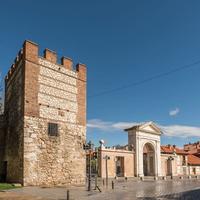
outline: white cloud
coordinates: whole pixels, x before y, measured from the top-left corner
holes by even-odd
[[[134,122],[130,123],[132,122],[116,122],[118,123],[113,123],[112,126],[113,128],[118,129],[125,129],[135,125],[139,123]]]
[[[182,125],[174,124],[176,125],[158,125],[166,136],[175,137],[200,137],[200,127],[196,126],[192,126]],[[88,122],[87,127],[90,129],[97,129],[101,131],[110,132],[122,131],[126,128],[128,128],[137,124],[140,124],[136,122],[108,122],[98,119],[91,119],[93,120],[88,120]]]
[[[169,115],[172,116],[176,116],[180,111],[180,109],[179,108],[175,108],[174,110],[169,111]]]
[[[110,122],[106,122],[99,119],[90,119],[92,120],[88,120],[87,127],[93,129],[99,129],[99,130],[112,132],[118,130],[122,130],[131,126],[135,125],[137,123],[127,122],[116,122],[118,123]]]
[[[163,131],[165,135],[169,136],[182,137],[192,137],[190,136],[196,137],[200,137],[200,127],[193,126],[181,125],[173,125],[163,126],[161,125],[160,127]]]
[[[99,129],[104,131],[108,131],[111,126],[112,126],[112,122],[105,122],[99,119],[90,119],[92,120],[88,120],[87,127],[90,128],[95,129]]]

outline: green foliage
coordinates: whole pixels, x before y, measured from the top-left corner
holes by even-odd
[[[0,183],[0,190],[5,190],[19,188],[17,187],[12,184],[4,183]]]

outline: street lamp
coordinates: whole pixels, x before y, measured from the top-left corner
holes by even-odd
[[[105,159],[106,175],[106,184],[108,187],[108,162],[106,161],[110,160],[110,157],[107,155],[102,158]],[[100,144],[100,149],[103,149],[104,147],[105,141],[101,139],[99,142]]]
[[[89,164],[89,168],[88,179],[88,191],[91,191],[91,155],[93,148],[94,145],[90,142],[92,141],[90,141],[86,144],[84,144],[83,148],[85,149],[83,150],[88,150],[89,152],[89,162],[88,160]]]
[[[106,171],[106,186],[108,186],[108,166],[107,161],[110,160],[110,157],[106,155],[106,156],[102,158],[105,159]]]

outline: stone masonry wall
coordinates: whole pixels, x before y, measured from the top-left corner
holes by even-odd
[[[9,72],[8,76],[6,77],[5,94],[5,111],[6,141],[4,161],[7,161],[7,173],[6,177],[8,182],[16,182],[23,183],[23,79],[24,75],[23,68],[24,66],[22,60],[16,60],[15,64],[14,64]]]
[[[47,133],[47,127],[48,119],[41,119],[37,118],[25,117],[25,136],[24,140],[25,144],[24,154],[25,163],[24,170],[24,182],[28,185],[55,185],[78,184],[83,184],[85,180],[85,161],[84,152],[80,149],[82,148],[82,144],[85,138],[85,128],[80,126],[74,125],[69,125],[65,123],[59,123],[59,137],[53,136],[49,137]]]
[[[4,166],[3,161],[4,161],[5,145],[5,124],[4,115],[0,115],[0,162],[1,160],[0,165],[0,181],[4,181]]]
[[[4,115],[0,115],[0,160],[3,160],[4,155],[5,141],[5,124]]]

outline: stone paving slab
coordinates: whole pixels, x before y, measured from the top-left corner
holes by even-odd
[[[42,197],[31,196],[29,195],[24,194],[20,194],[13,192],[8,191],[6,192],[0,192],[0,200],[48,200]]]
[[[108,187],[101,185],[102,192],[94,191],[88,192],[86,187],[57,188],[50,188],[30,187],[26,187],[18,189],[15,189],[11,191],[7,192],[6,191],[7,195],[17,195],[16,200],[22,200],[26,199],[24,195],[26,195],[28,200],[35,200],[39,199],[43,200],[66,200],[66,193],[68,188],[70,192],[70,200],[131,200],[179,200],[177,199],[184,200],[200,200],[200,180],[168,180],[166,181],[129,181],[125,182],[119,181],[115,181],[114,190],[112,190],[110,181]],[[1,192],[0,195],[0,200],[5,198],[1,198]],[[22,198],[18,198],[21,196],[22,194]],[[38,196],[35,198],[32,196]]]

